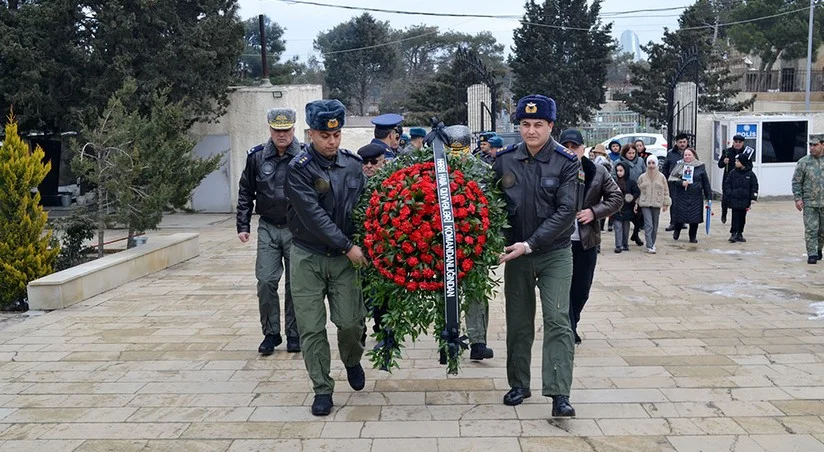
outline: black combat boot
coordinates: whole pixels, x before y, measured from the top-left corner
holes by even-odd
[[[282,338],[280,334],[275,335],[266,335],[264,339],[260,345],[258,351],[261,355],[266,356],[273,354],[274,348],[282,343]]]
[[[346,367],[347,377],[349,383],[353,390],[358,391],[363,389],[365,385],[365,374],[363,368],[359,362],[356,366],[350,367]]]
[[[740,232],[738,233],[737,234],[737,238],[736,238],[738,242],[747,242],[747,241],[743,236],[741,232]]]
[[[478,343],[474,344],[471,344],[470,360],[477,360],[490,359],[494,357],[494,353],[492,349],[488,348],[485,343]]]
[[[810,264],[816,264],[818,260],[817,256],[813,255],[812,256],[808,256],[807,263]]]
[[[333,406],[332,394],[321,394],[315,395],[311,410],[312,414],[316,416],[325,416],[330,414]]]
[[[731,243],[736,243],[737,241],[737,234],[735,233],[731,233],[730,238],[727,240]]]
[[[523,401],[523,400],[531,397],[531,390],[524,388],[513,388],[508,392],[507,392],[503,398],[504,405],[513,406],[520,405]]]
[[[558,395],[556,396],[552,396],[553,401],[552,414],[553,417],[575,417],[576,413],[574,409],[569,402],[569,396]]]
[[[299,337],[297,337],[287,336],[287,352],[292,353],[296,353],[301,352],[300,342]]]

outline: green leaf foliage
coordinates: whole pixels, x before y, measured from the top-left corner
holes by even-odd
[[[166,90],[170,102],[183,102],[190,110],[190,121],[203,118],[214,118],[222,112],[228,103],[228,91],[239,56],[243,49],[243,26],[237,15],[237,0],[203,0],[196,2],[177,0],[91,0],[76,2],[41,1],[0,3],[0,36],[15,38],[0,40],[0,110],[16,105],[22,130],[39,130],[50,133],[78,130],[80,122],[89,123],[101,113],[110,97],[122,86],[123,80],[131,77],[137,81],[135,99],[143,115],[150,112],[154,93]]]

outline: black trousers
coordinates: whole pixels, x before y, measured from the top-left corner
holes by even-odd
[[[639,239],[639,233],[644,233],[644,219],[643,214],[639,208],[638,212],[634,214],[632,221],[633,224],[632,239],[633,240]]]
[[[744,228],[746,223],[746,219],[747,209],[732,209],[732,221],[731,232],[732,234],[743,233]]]
[[[583,249],[580,241],[572,241],[573,265],[573,272],[570,290],[569,309],[570,324],[577,343],[581,340],[577,332],[577,324],[580,319],[581,313],[589,297],[591,287],[593,280],[597,257],[597,246],[587,250]]]
[[[689,239],[694,241],[697,237],[697,232],[699,223],[689,223]],[[675,226],[674,237],[680,237],[680,233],[681,229],[684,225],[683,223],[676,223]]]

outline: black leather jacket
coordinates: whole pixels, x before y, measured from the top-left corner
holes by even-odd
[[[284,186],[289,162],[301,151],[302,146],[295,138],[283,155],[279,156],[273,141],[269,139],[267,143],[259,145],[249,150],[247,157],[246,166],[241,176],[239,186],[236,224],[238,233],[245,232],[250,232],[250,224],[253,208],[263,218],[276,225],[285,225],[287,220],[287,211],[288,201],[285,194]]]
[[[575,218],[583,198],[583,175],[580,162],[574,153],[550,139],[534,157],[529,154],[525,143],[519,143],[497,153],[493,168],[505,196],[510,227],[503,230],[508,244],[526,241],[534,253],[548,252],[570,246],[570,238],[573,231]]]
[[[328,160],[310,146],[295,157],[290,164],[287,176],[286,192],[289,202],[288,223],[295,245],[307,251],[328,256],[338,256],[347,253],[353,246],[351,239],[355,231],[352,212],[364,188],[366,179],[362,171],[362,160],[358,155],[343,149],[339,150],[334,160]]]

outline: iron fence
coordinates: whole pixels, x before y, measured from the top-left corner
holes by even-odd
[[[771,71],[745,70],[733,71],[742,76],[737,82],[737,88],[744,92],[804,92],[806,89],[806,70],[798,70],[794,68],[785,68]],[[811,91],[816,92],[824,91],[824,71],[820,70],[813,70],[811,73]]]

